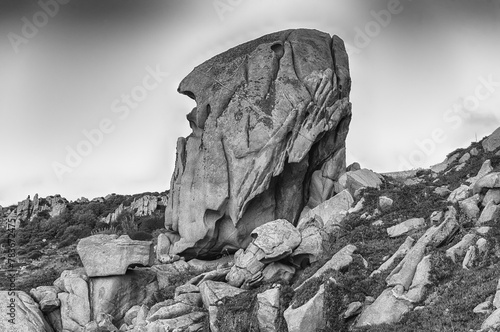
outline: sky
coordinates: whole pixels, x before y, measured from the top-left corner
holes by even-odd
[[[338,35],[345,41],[351,65],[353,115],[347,140],[347,163],[356,162],[377,172],[387,172],[428,166],[441,162],[449,152],[482,138],[500,127],[500,1],[432,0],[149,0],[41,0],[37,1],[3,0],[0,4],[0,206],[8,206],[36,193],[43,197],[58,194],[71,200],[104,196],[110,193],[127,194],[168,190],[174,166],[176,139],[191,133],[185,116],[195,105],[193,100],[176,92],[178,84],[195,66],[230,48],[272,32],[293,28],[311,28]]]

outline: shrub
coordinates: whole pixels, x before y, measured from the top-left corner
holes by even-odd
[[[140,231],[133,231],[135,232],[130,232],[126,234],[133,240],[148,241],[149,241],[153,239],[152,235],[149,233],[144,232]]]
[[[55,280],[59,277],[62,271],[59,271],[53,268],[43,270],[36,270],[30,273],[30,275],[26,278],[19,278],[19,282],[16,284],[16,288],[21,291],[23,291],[29,294],[30,289],[40,286],[45,286],[52,285]]]
[[[164,227],[165,219],[164,221],[164,216],[163,214],[161,215],[152,215],[141,219],[140,221],[140,225],[139,230],[144,232],[153,233],[155,230],[160,229]]]
[[[27,256],[28,259],[35,260],[43,256],[42,252],[38,250],[36,250],[32,252]]]
[[[83,224],[78,224],[80,225],[73,225],[66,228],[62,236],[62,238],[66,238],[71,235],[78,239],[86,237],[90,235],[91,235],[91,229],[90,227]]]

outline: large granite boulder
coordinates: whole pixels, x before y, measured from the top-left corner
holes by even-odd
[[[295,225],[304,206],[311,200],[310,209],[336,194],[336,183],[345,170],[345,141],[351,117],[351,105],[349,101],[350,81],[348,59],[343,41],[339,37],[313,30],[300,29],[277,32],[233,48],[207,61],[194,69],[180,84],[178,91],[196,100],[196,106],[187,116],[193,133],[186,138],[179,138],[177,145],[177,159],[170,187],[171,196],[166,207],[166,228],[171,230],[171,254],[182,254],[188,257],[198,256],[207,257],[214,256],[224,249],[234,251],[250,244],[253,229],[271,220],[286,219]]]
[[[86,272],[89,277],[120,275],[124,275],[130,266],[152,266],[155,257],[152,242],[146,241],[131,240],[126,234],[119,237],[115,234],[109,235],[100,234],[102,235],[94,235],[80,240],[77,246],[77,251],[85,268]]]

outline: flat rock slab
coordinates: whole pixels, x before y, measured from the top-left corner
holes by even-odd
[[[142,241],[132,240],[126,235],[118,237],[118,235],[95,235],[80,240],[77,246],[77,251],[81,259],[88,276],[93,277],[119,275],[124,275],[130,265],[146,266],[151,266],[154,261],[154,251],[151,241]]]

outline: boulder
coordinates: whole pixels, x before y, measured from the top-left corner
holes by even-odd
[[[250,282],[256,279],[262,278],[262,271],[266,265],[260,261],[264,256],[263,252],[258,247],[251,243],[246,250],[241,249],[236,252],[234,256],[235,260],[234,265],[226,277],[229,284],[235,287],[240,287],[246,283]]]
[[[140,305],[135,305],[128,309],[123,318],[124,324],[131,325],[133,320],[136,318],[141,307]]]
[[[446,197],[450,195],[451,191],[449,190],[447,186],[442,186],[434,189],[434,193],[442,197]]]
[[[158,236],[156,248],[156,257],[158,261],[164,264],[170,262],[171,258],[169,254],[171,242],[169,238],[166,234],[162,233],[158,235]]]
[[[97,320],[100,314],[110,314],[113,318],[113,324],[120,326],[124,322],[124,318],[128,310],[134,306],[139,305],[153,298],[153,294],[158,290],[158,285],[155,272],[148,269],[138,269],[128,271],[124,276],[95,277],[90,279],[90,292],[91,296],[90,301],[92,308],[93,315],[92,319]]]
[[[435,173],[440,173],[446,170],[448,167],[450,165],[460,157],[460,153],[456,153],[451,156],[447,158],[442,162],[436,165],[430,167],[431,171]]]
[[[57,296],[59,292],[58,287],[52,286],[40,286],[34,289],[31,289],[30,294],[40,306],[41,311],[45,313],[51,312],[51,311],[55,310],[60,307],[60,301]]]
[[[408,291],[405,296],[408,300],[413,303],[418,303],[424,300],[425,292],[427,286],[431,284],[430,280],[431,260],[430,261],[431,254],[423,258],[417,266],[412,282]]]
[[[493,201],[490,201],[484,208],[477,222],[478,225],[480,225],[499,218],[500,216],[500,205],[496,205]]]
[[[307,281],[315,278],[319,278],[323,276],[323,274],[330,270],[338,271],[347,267],[352,263],[353,259],[353,255],[357,248],[356,246],[350,244],[344,247],[331,257],[333,258],[328,261],[310,277],[294,289],[297,291],[305,285]]]
[[[365,188],[375,188],[379,189],[382,184],[382,176],[368,169],[363,169],[355,171],[347,172],[340,177],[339,182],[342,187],[350,192],[353,197],[358,189]]]
[[[153,264],[154,260],[154,254],[152,242],[148,241],[142,241],[132,240],[126,235],[119,236],[114,234],[110,235],[100,234],[81,239],[78,243],[77,250],[88,276],[91,277],[121,275],[125,274],[129,266],[149,266]]]
[[[361,302],[355,301],[357,302],[352,302],[348,305],[346,310],[343,315],[344,319],[346,319],[357,315],[362,311],[363,305]]]
[[[217,306],[219,302],[224,298],[229,297],[233,297],[245,291],[241,289],[222,282],[207,281],[200,284],[200,291],[204,307],[208,310],[209,315],[210,319],[210,330],[214,332],[218,331],[216,325],[216,321],[218,309]]]
[[[387,234],[388,232],[389,237],[397,237],[405,234],[411,231],[422,228],[426,226],[425,219],[423,218],[413,218],[393,226],[387,229]]]
[[[500,189],[489,189],[484,196],[482,201],[482,205],[485,206],[489,203],[491,202],[494,204],[500,204]]]
[[[197,308],[192,306],[181,302],[176,302],[176,303],[166,306],[160,308],[152,313],[150,312],[148,315],[147,321],[152,322],[162,319],[170,319],[185,315],[193,311]]]
[[[310,210],[305,209],[301,216],[300,220],[297,226],[300,229],[304,228],[304,223],[308,222],[312,218],[321,222],[321,228],[325,228],[327,231],[331,231],[334,227],[339,225],[343,220],[354,201],[352,196],[348,190],[344,190],[333,197]]]
[[[324,285],[321,285],[318,291],[308,302],[297,308],[293,308],[293,303],[284,313],[284,317],[287,323],[288,331],[291,332],[314,332],[325,327],[326,323],[326,319],[324,315],[324,302],[325,292]]]
[[[147,325],[147,331],[201,331],[199,327],[204,325],[199,323],[204,321],[206,313],[198,311],[197,312],[193,312],[177,317],[169,319],[160,319]],[[194,326],[194,330],[190,329]],[[217,331],[213,330],[215,332]]]
[[[84,274],[83,276],[80,270],[75,271],[64,271],[61,275],[61,277],[54,281],[54,285],[60,288],[63,292],[57,294],[61,304],[60,308],[62,325],[64,331],[75,332],[80,332],[85,325],[91,321],[90,313],[89,288]]]
[[[276,325],[276,321],[278,317],[280,305],[280,292],[278,288],[272,288],[257,295],[257,317],[259,328],[261,332],[278,332],[278,328]]]
[[[455,218],[456,211],[452,208],[450,208],[444,221],[438,226],[430,227],[419,239],[411,249],[407,253],[403,259],[393,270],[386,279],[387,285],[390,286],[402,286],[404,291],[409,289],[413,280],[418,266],[424,257],[428,246],[434,245],[435,246],[446,241],[451,235],[455,233],[459,226]]]
[[[473,188],[473,193],[475,194],[479,193],[480,194],[484,191],[486,191],[490,189],[500,189],[500,172],[495,172],[486,175],[481,178],[474,183]]]
[[[500,325],[500,309],[496,309],[495,311],[488,316],[481,326],[481,329],[487,331],[492,331],[489,329],[497,329]]]
[[[152,269],[156,274],[159,288],[162,289],[173,284],[181,277],[185,275],[190,272],[191,272],[191,268],[189,264],[182,260],[180,260],[169,264],[153,265]]]
[[[465,163],[471,158],[471,154],[467,152],[461,156],[458,162],[461,163]]]
[[[263,251],[264,257],[260,260],[263,262],[270,262],[279,260],[290,255],[294,249],[298,247],[301,241],[301,234],[293,225],[286,220],[280,219],[265,224],[256,228],[251,234],[253,239],[253,244]]]
[[[470,193],[469,186],[465,185],[462,185],[453,191],[452,191],[448,198],[448,202],[456,203],[470,197]]]
[[[295,224],[305,204],[318,188],[322,190],[321,200],[326,200],[335,194],[335,184],[345,169],[345,141],[351,116],[349,67],[345,47],[340,38],[314,30],[299,29],[277,32],[233,48],[207,61],[194,69],[180,84],[178,90],[196,101],[196,106],[187,117],[193,134],[178,140],[176,163],[170,186],[170,196],[165,213],[165,227],[180,237],[173,243],[170,252],[188,257],[214,257],[224,249],[236,251],[240,248],[246,248],[251,239],[250,235],[255,228],[275,219],[285,219]],[[318,170],[316,177],[321,183],[313,179],[313,173]]]
[[[388,259],[376,270],[372,272],[371,276],[381,273],[387,270],[398,260],[406,255],[407,253],[412,247],[415,242],[414,238],[408,237],[407,237],[404,243],[400,245],[400,246],[394,254]]]
[[[264,282],[268,282],[272,281],[281,280],[288,282],[292,279],[295,273],[295,269],[294,267],[277,262],[273,262],[265,267],[262,273]]]
[[[412,309],[412,305],[408,301],[399,298],[398,293],[395,289],[397,287],[384,290],[382,294],[370,305],[362,312],[357,321],[355,327],[361,327],[385,324],[391,324],[398,323],[404,315]]]
[[[474,242],[476,239],[476,235],[472,234],[473,233],[468,233],[457,243],[453,246],[446,250],[446,256],[450,257],[455,263],[457,262],[459,258],[463,257],[468,249]]]
[[[495,308],[500,308],[500,278],[497,284],[496,291],[496,292],[494,297],[492,303]]]
[[[475,194],[474,196],[470,197],[459,202],[460,209],[464,212],[467,217],[475,221],[478,218],[480,211],[478,204],[479,204],[480,200],[479,194]]]
[[[227,268],[232,266],[234,258],[235,257],[231,255],[227,255],[215,260],[206,260],[192,259],[187,262],[191,270],[197,273],[202,273],[219,269]]]
[[[214,281],[222,281],[226,280],[226,278],[231,269],[231,268],[227,267],[229,268],[223,268],[203,273],[196,276],[190,279],[187,283],[198,286],[200,284],[205,281],[211,280]]]
[[[391,208],[393,204],[393,200],[391,198],[384,196],[380,196],[379,199],[378,204],[379,208],[382,212],[386,212],[387,211]]]
[[[485,160],[487,161],[483,162],[482,166],[478,172],[477,175],[466,180],[466,182],[471,183],[473,187],[475,183],[480,179],[493,171],[493,168],[490,160]]]
[[[319,260],[323,254],[324,248],[324,244],[328,239],[328,235],[322,226],[322,223],[313,218],[311,218],[309,222],[303,222],[299,228],[302,240],[299,246],[294,251],[291,256],[295,264],[302,266],[303,264],[307,264],[315,262]]]
[[[227,276],[227,280],[231,286],[239,287],[250,282],[259,282],[262,278],[262,272],[266,264],[280,260],[290,255],[295,248],[301,243],[301,233],[292,225],[287,221],[282,219],[270,222],[258,227],[252,232],[253,242],[249,244],[246,250],[240,249],[234,256],[235,260],[230,272]]]
[[[498,128],[487,138],[482,142],[483,149],[488,152],[492,152],[499,148],[500,146],[500,128]]]
[[[0,291],[0,304],[2,309],[2,313],[0,319],[0,331],[39,332],[53,332],[52,328],[46,320],[37,303],[27,294],[21,291]]]

